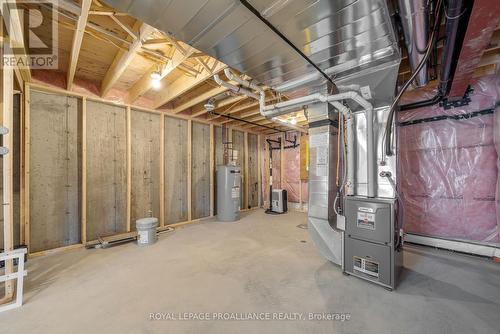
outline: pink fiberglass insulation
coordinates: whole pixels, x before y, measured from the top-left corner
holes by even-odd
[[[399,165],[400,173],[399,184],[404,207],[403,211],[405,232],[448,238],[493,243],[500,243],[500,207],[499,203],[500,191],[498,153],[500,149],[499,138],[500,124],[494,110],[497,102],[497,77],[483,77],[473,84],[474,92],[471,96],[472,101],[466,106],[445,110],[437,105],[399,113],[398,142],[400,156]],[[435,92],[418,90],[406,94],[402,104],[432,98]],[[451,116],[456,118],[438,119],[431,119],[440,116]],[[427,121],[410,124],[406,122],[424,119]],[[461,114],[465,117],[457,119]]]
[[[307,183],[303,182],[302,185],[302,195],[299,189],[301,183],[300,180],[300,147],[288,148],[283,150],[283,162],[281,160],[281,155],[279,150],[273,150],[273,189],[286,189],[288,194],[288,201],[298,203],[300,202],[300,196],[302,196],[302,202],[307,202]],[[268,151],[263,151],[262,168],[263,172],[262,174],[263,180],[262,184],[264,200],[268,203],[269,193],[269,184],[267,179],[269,155]],[[300,134],[288,133],[286,138],[291,139],[297,134],[297,142],[300,142]],[[276,140],[282,134],[265,137],[268,139]],[[283,185],[281,183],[281,163],[283,163]],[[268,148],[268,143],[264,140],[263,147]],[[273,143],[273,147],[279,147],[277,143]],[[286,147],[292,143],[285,143]]]

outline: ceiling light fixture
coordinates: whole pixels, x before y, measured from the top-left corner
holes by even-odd
[[[151,78],[151,86],[155,89],[159,89],[161,86],[161,74],[159,70],[152,72],[150,76]]]

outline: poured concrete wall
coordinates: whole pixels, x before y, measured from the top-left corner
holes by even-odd
[[[210,130],[210,126],[206,124],[192,122],[192,175],[191,179],[192,191],[192,219],[196,219],[210,216]]]
[[[131,176],[131,229],[135,230],[135,221],[140,218],[149,217],[155,217],[160,218],[160,165],[161,115],[135,110],[131,110],[131,163],[132,167]]]
[[[245,184],[247,176],[248,177],[245,173],[244,169],[245,157],[245,153],[244,146],[245,148],[244,137],[244,132],[235,130],[232,130],[232,144],[233,150],[237,150],[238,152],[237,166],[241,166],[241,176],[242,174],[241,182],[242,180],[240,199],[240,209],[246,209],[243,207],[244,203],[244,199],[246,196],[246,189]]]
[[[164,145],[165,149],[165,224],[171,224],[188,220],[187,175],[188,166],[187,147],[187,141],[188,135],[187,130],[187,121],[183,119],[178,119],[170,117],[165,117],[165,141]]]
[[[248,138],[248,188],[248,203],[249,207],[259,207],[258,198],[258,177],[259,179],[258,170],[258,139],[257,135],[248,133]]]
[[[29,212],[30,230],[30,252],[36,252],[73,244],[79,243],[81,234],[79,197],[80,189],[79,169],[80,165],[79,154],[80,135],[78,130],[79,102],[76,98],[32,91],[30,105],[30,144],[29,148],[30,160],[30,208]]]
[[[15,94],[13,100],[13,129],[9,129],[14,133],[13,142],[13,147],[12,151],[13,157],[13,203],[14,225],[13,234],[14,245],[17,246],[20,244],[20,146],[21,142],[20,129],[20,94]],[[3,249],[4,245],[3,216],[3,206],[0,205],[0,249]],[[0,156],[0,203],[3,203],[3,156]]]
[[[126,108],[92,101],[87,101],[86,127],[87,149],[87,240],[94,240],[99,237],[127,231],[126,216]]]

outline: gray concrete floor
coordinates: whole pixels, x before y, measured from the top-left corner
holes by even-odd
[[[305,214],[291,213],[280,216],[268,216],[260,210],[246,213],[238,224],[209,221],[185,227],[171,234],[161,236],[159,242],[148,248],[139,248],[132,243],[102,250],[78,250],[31,260],[29,264],[24,307],[0,315],[0,333],[277,333],[476,333],[500,333],[500,265],[485,259],[428,248],[406,245],[404,258],[406,267],[403,281],[394,293],[341,273],[339,268],[324,260],[315,250],[306,230],[296,227],[307,220]],[[307,320],[240,321],[150,320],[150,313],[171,313],[178,318],[180,313],[223,312],[269,312],[271,317],[280,315],[272,312],[299,312]],[[350,321],[311,321],[306,318],[313,313],[350,313]]]

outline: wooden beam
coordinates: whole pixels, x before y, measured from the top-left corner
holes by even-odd
[[[84,35],[90,8],[93,0],[82,0],[82,4],[81,13],[79,17],[76,25],[76,29],[73,36],[72,46],[69,61],[69,67],[67,73],[67,89],[71,90],[76,71],[79,55]]]
[[[259,135],[257,135],[257,146],[258,144],[257,153],[257,161],[258,167],[257,165],[258,185],[258,207],[261,207],[262,205],[262,165],[261,167],[262,161],[261,151],[262,149],[262,137],[259,133]]]
[[[30,249],[30,207],[29,203],[30,195],[30,153],[29,155],[30,147],[30,95],[31,89],[27,82],[25,83],[24,94],[24,123],[23,134],[24,144],[23,142],[24,150],[24,171],[23,175],[24,183],[24,191],[22,195],[23,205],[23,221],[20,223],[24,225],[25,236],[24,234],[24,241],[28,248],[28,254]]]
[[[82,99],[82,144],[81,177],[81,241],[84,246],[87,241],[87,139],[86,141],[87,135],[87,100],[84,96]]]
[[[188,127],[187,150],[187,199],[188,221],[192,221],[192,121],[188,119]]]
[[[135,40],[137,39],[137,36],[133,30],[132,32],[132,29],[120,21],[115,15],[116,14],[112,14],[111,16],[110,14],[110,18],[116,23],[126,32],[127,32],[132,39]]]
[[[14,221],[13,198],[13,156],[14,152],[13,147],[13,138],[14,134],[13,129],[13,88],[14,76],[12,67],[5,66],[0,68],[1,77],[0,98],[1,122],[2,126],[6,127],[9,131],[2,136],[2,144],[9,152],[2,157],[2,173],[3,187],[2,191],[3,197],[3,223],[4,251],[9,251],[14,249]],[[5,298],[8,302],[14,297],[14,284],[13,280],[5,281]],[[5,261],[5,274],[13,273],[14,268],[12,259]],[[3,45],[0,53],[3,55],[4,50]]]
[[[128,91],[128,99],[129,103],[133,103],[138,98],[151,89],[151,74],[158,71],[158,65],[153,65]],[[166,78],[169,74],[186,60],[195,50],[194,48],[185,49],[185,48],[180,49],[176,48],[171,59],[165,67],[161,71],[160,75],[161,79]]]
[[[9,51],[11,47],[15,47],[15,54],[17,58],[25,59],[29,56],[26,51],[24,40],[23,28],[22,27],[19,15],[19,11],[15,10],[9,10],[2,14],[7,20],[8,24],[7,25],[7,32],[9,40],[7,41],[2,40],[2,48],[4,43],[10,44]],[[24,82],[31,82],[31,74],[29,66],[25,66],[23,67],[19,67],[18,70]],[[0,27],[3,27],[4,23],[2,17],[0,17]],[[2,7],[5,2],[1,2]],[[13,6],[11,3],[9,6]]]
[[[160,134],[160,191],[160,225],[161,227],[165,226],[165,115],[162,113],[160,116],[161,127]]]
[[[215,170],[215,141],[214,134],[215,136],[214,128],[214,124],[210,124],[210,162],[209,160],[210,168],[209,166],[210,172],[210,216],[214,216],[214,206],[215,200],[214,202],[215,194],[215,184],[214,180]]]
[[[243,206],[246,210],[249,206],[249,177],[248,168],[249,162],[248,151],[249,153],[248,146],[248,132],[244,132],[244,167],[243,165],[244,174],[243,172],[244,178],[245,191],[244,193]]]
[[[231,106],[244,100],[247,99],[247,96],[241,95],[233,97],[231,97],[223,100],[218,103],[216,103],[216,108],[213,110],[217,111],[215,110],[228,106],[230,107],[225,110],[219,113],[222,114],[226,114],[230,112],[231,110]],[[198,111],[190,115],[193,117],[198,117],[208,112],[203,108],[203,110]],[[223,116],[215,115],[211,119],[212,121],[217,118]]]
[[[132,165],[131,148],[132,144],[131,139],[131,107],[127,105],[126,114],[126,130],[127,128],[126,141],[127,148],[126,151],[126,158],[127,164],[126,162],[127,173],[126,180],[127,184],[126,191],[126,220],[127,232],[131,232],[131,189],[132,169]]]
[[[228,89],[224,87],[220,86],[211,89],[208,91],[195,97],[195,98],[189,100],[179,105],[174,107],[175,108],[171,111],[175,114],[182,112],[200,103],[204,102],[213,97],[219,94],[226,92]],[[191,116],[196,117],[194,114]]]
[[[137,39],[129,46],[128,51],[119,50],[112,63],[105,75],[101,85],[101,96],[105,96],[122,75],[135,56],[138,50],[140,50],[142,44],[142,40],[151,34],[154,30],[154,28],[146,24],[142,24],[139,29],[139,34]],[[136,23],[135,28],[137,27],[138,23]]]
[[[217,62],[215,69],[211,72],[204,71],[195,78],[191,77],[186,77],[184,76],[179,78],[173,82],[167,87],[158,92],[153,106],[155,109],[160,107],[167,103],[201,83],[222,70],[227,67],[226,65],[216,61],[217,60],[213,60],[213,62]]]

